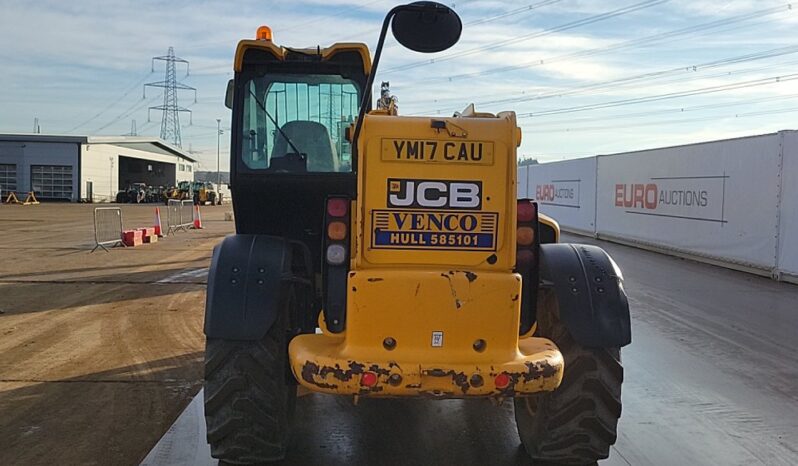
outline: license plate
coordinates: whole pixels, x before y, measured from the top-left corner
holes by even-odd
[[[382,161],[449,163],[489,165],[493,164],[494,143],[489,141],[443,140],[409,139],[402,139],[387,138],[381,140]]]

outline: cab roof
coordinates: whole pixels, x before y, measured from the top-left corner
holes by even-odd
[[[364,74],[368,75],[370,73],[372,64],[370,54],[366,45],[362,43],[336,43],[329,47],[323,48],[289,48],[276,45],[270,40],[242,40],[238,44],[235,56],[234,67],[234,72],[238,72],[242,71],[245,52],[253,49],[265,51],[269,53],[279,60],[285,60],[287,54],[291,52],[314,55],[317,54],[321,56],[322,60],[327,60],[340,53],[347,52],[355,52],[359,54],[362,60]]]

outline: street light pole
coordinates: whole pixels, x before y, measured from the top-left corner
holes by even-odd
[[[221,126],[220,128],[221,119],[218,118],[216,119],[217,123],[217,190],[220,189],[221,182],[220,179],[220,137],[222,133]]]

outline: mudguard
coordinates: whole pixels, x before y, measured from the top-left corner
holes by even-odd
[[[263,235],[234,234],[226,237],[214,250],[208,277],[204,330],[207,337],[240,340],[257,340],[262,338],[274,323],[280,310],[280,294],[283,282],[292,280],[292,244],[281,238]]]
[[[553,287],[559,306],[560,319],[578,343],[586,347],[623,347],[631,342],[630,318],[628,300],[622,285],[623,279],[621,270],[608,254],[601,248],[591,245],[560,243],[558,244],[540,244],[540,276],[543,286]]]

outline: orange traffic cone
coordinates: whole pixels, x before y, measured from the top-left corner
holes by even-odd
[[[163,237],[161,223],[161,219],[159,207],[155,207],[155,223],[154,227],[155,231],[155,235],[159,237]]]
[[[200,210],[198,205],[195,205],[195,214],[193,222],[193,227],[196,229],[203,229],[201,219]]]

